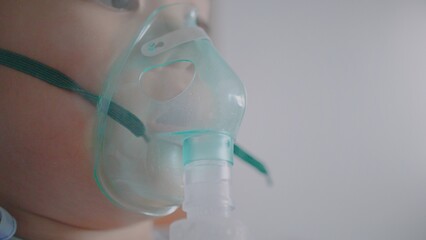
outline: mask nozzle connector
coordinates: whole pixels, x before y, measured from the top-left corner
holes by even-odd
[[[233,141],[231,137],[227,135],[218,133],[207,134],[198,135],[185,139],[183,145],[183,156],[184,166],[194,162],[207,160],[224,161],[233,164]]]
[[[233,150],[233,141],[229,136],[220,134],[213,134],[211,135],[202,135],[193,137],[186,140],[184,144],[184,158],[185,162],[184,173],[184,196],[183,209],[187,214],[187,219],[177,221],[172,224],[170,230],[170,240],[197,240],[201,239],[206,240],[247,240],[248,236],[246,227],[232,216],[232,212],[234,208],[233,202],[231,196],[231,174]]]
[[[213,160],[199,160],[201,161],[193,162],[185,167],[185,179],[184,177],[185,186],[184,190],[185,194],[183,205],[183,210],[187,213],[188,219],[201,218],[210,218],[211,216],[220,217],[229,217],[234,207],[231,195],[230,183],[231,173],[231,166],[228,162]]]

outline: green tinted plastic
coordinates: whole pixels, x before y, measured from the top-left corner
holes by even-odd
[[[196,20],[197,13],[190,4],[176,4],[163,7],[155,11],[144,24],[139,34],[110,72],[100,99],[98,114],[99,124],[97,153],[95,172],[99,185],[110,199],[121,206],[131,210],[153,215],[165,215],[181,204],[183,198],[182,179],[184,140],[203,135],[225,135],[234,140],[242,119],[245,107],[245,90],[240,80],[219,55],[208,38],[203,37],[184,42],[167,49],[167,37],[164,42],[156,39],[162,39],[168,34],[175,34],[179,37],[179,32],[197,31]],[[133,134],[120,124],[108,117],[108,108],[113,101],[137,116],[145,125],[148,142]],[[172,86],[167,87],[173,89],[170,100],[155,96],[168,96],[162,89],[150,88],[153,92],[147,92],[147,88],[141,88],[146,83],[144,77],[158,74],[158,78],[174,78],[179,66],[175,62],[190,62],[194,71],[188,71],[189,80],[182,84],[177,76],[175,81],[168,81]],[[168,50],[149,56],[150,51],[163,46]],[[217,152],[212,144],[212,153]],[[227,147],[232,152],[233,144]],[[147,49],[148,55],[143,53],[143,49]]]

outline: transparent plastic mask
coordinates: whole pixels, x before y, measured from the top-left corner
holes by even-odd
[[[230,151],[232,156],[233,142],[245,111],[245,90],[241,82],[231,69],[220,56],[205,33],[196,24],[196,9],[190,4],[175,4],[162,7],[154,11],[143,24],[127,48],[114,64],[107,78],[98,103],[98,120],[96,142],[96,157],[94,165],[94,172],[96,180],[103,193],[113,202],[120,206],[133,211],[150,215],[166,215],[173,211],[183,202],[183,167],[185,163],[183,156],[185,140],[199,136],[226,136],[226,151]],[[145,125],[138,127],[131,123],[126,127],[119,123],[130,116],[118,115],[113,120],[110,116],[116,105],[125,108]],[[232,157],[226,160],[232,163]]]

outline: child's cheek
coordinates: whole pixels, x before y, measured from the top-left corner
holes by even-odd
[[[92,222],[105,221],[105,227],[121,224],[115,220],[122,213],[117,209],[101,194],[93,180],[91,164],[96,108],[77,95],[55,87],[29,76],[10,69],[0,68],[0,91],[2,98],[0,105],[3,114],[0,118],[0,142],[7,154],[3,156],[0,171],[9,184],[6,193],[13,192],[5,199],[21,207],[73,225],[80,224],[88,228]],[[108,70],[115,58],[127,44],[133,34],[125,35],[123,31],[134,30],[136,25],[130,13],[117,13],[101,7],[91,1],[73,0],[39,0],[35,1],[17,0],[9,0],[0,3],[0,48],[11,50],[32,58],[63,72],[85,88],[95,93],[99,93]],[[76,207],[84,210],[75,212]],[[28,201],[28,199],[37,199],[37,201]],[[80,222],[84,218],[88,222]],[[22,174],[17,177],[16,172]]]
[[[17,52],[46,64],[66,74],[83,86],[93,91],[99,91],[110,66],[116,57],[129,42],[136,28],[135,19],[144,19],[140,12],[116,12],[98,5],[94,1],[62,0],[17,1],[4,2],[0,11],[0,18],[8,21],[0,21],[0,30],[2,34],[0,41],[0,47]],[[123,32],[129,32],[128,36]]]

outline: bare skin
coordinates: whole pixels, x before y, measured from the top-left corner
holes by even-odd
[[[0,206],[4,207],[17,219],[18,227],[17,236],[27,240],[62,239],[70,240],[101,239],[151,239],[152,219],[117,208],[102,195],[95,183],[92,174],[92,145],[95,110],[92,106],[76,95],[51,86],[22,73],[0,66],[0,143],[2,151],[0,158]],[[140,1],[139,8],[131,11],[115,11],[98,3],[94,0],[1,0],[0,5],[0,47],[22,54],[51,66],[66,74],[86,88],[95,92],[99,91],[103,80],[114,58],[122,48],[122,39],[116,38],[122,29],[134,27],[138,23],[134,20],[143,18],[159,5],[159,1]],[[201,4],[202,13],[206,18],[207,1]]]

